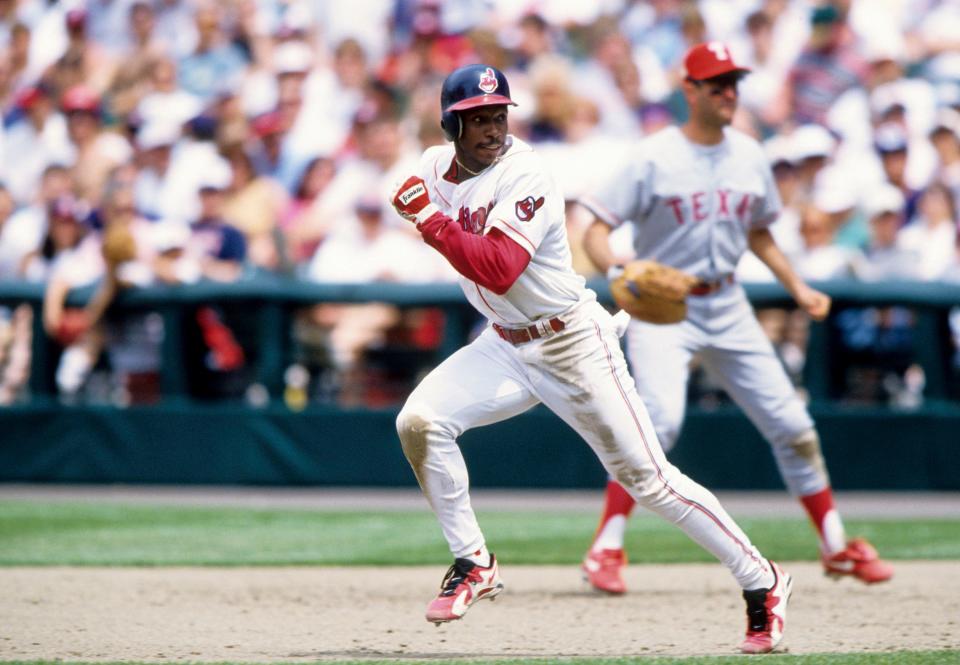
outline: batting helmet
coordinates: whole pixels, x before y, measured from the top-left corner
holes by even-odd
[[[440,99],[441,113],[441,126],[447,139],[451,141],[458,139],[462,132],[462,126],[457,112],[479,107],[493,105],[516,105],[510,98],[509,84],[503,73],[493,67],[483,64],[474,64],[455,69],[443,82]]]

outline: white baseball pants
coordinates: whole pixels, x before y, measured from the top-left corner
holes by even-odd
[[[457,351],[430,373],[412,393],[397,419],[397,429],[406,455],[455,557],[470,554],[486,544],[470,503],[468,472],[456,439],[466,430],[508,419],[542,402],[573,428],[592,448],[604,466],[642,506],[674,523],[728,567],[743,589],[761,588],[769,578],[769,566],[712,493],[683,474],[666,459],[623,357],[613,319],[599,304],[590,301],[563,318],[567,328],[554,335],[515,346],[503,340],[489,327],[475,341]]]

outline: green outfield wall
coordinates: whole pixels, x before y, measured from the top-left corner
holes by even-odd
[[[296,414],[277,406],[254,411],[240,406],[161,406],[128,409],[47,406],[0,409],[0,482],[160,483],[415,486],[415,480],[401,452],[394,428],[395,410],[347,411],[319,406]],[[906,413],[882,413],[872,409],[849,410],[830,407],[814,409],[834,484],[838,489],[960,490],[960,410],[952,404]],[[605,475],[590,450],[559,418],[540,407],[509,421],[468,432],[461,441],[474,485],[486,487],[598,487]],[[692,411],[671,459],[695,479],[715,489],[770,489],[782,486],[767,445],[734,407],[712,412]]]

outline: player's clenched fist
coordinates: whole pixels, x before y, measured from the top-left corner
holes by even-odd
[[[405,218],[418,224],[422,223],[439,210],[430,200],[425,183],[421,177],[411,176],[396,187],[390,201],[398,213]]]

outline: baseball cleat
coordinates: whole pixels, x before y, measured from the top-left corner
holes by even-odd
[[[744,590],[743,595],[747,605],[747,627],[745,639],[739,648],[741,652],[749,654],[769,653],[777,647],[782,640],[784,631],[787,605],[792,591],[792,577],[783,571],[777,563],[769,562],[776,578],[773,585],[770,589]]]
[[[622,576],[623,570],[626,564],[626,556],[623,549],[605,549],[601,550],[588,552],[582,563],[584,578],[593,588],[611,594],[622,594],[626,592],[626,586]]]
[[[879,583],[889,580],[893,575],[893,566],[879,558],[877,551],[869,542],[861,538],[856,538],[848,542],[845,549],[832,555],[822,557],[822,561],[826,575],[836,578],[851,576],[867,584]]]
[[[499,575],[498,565],[495,556],[491,553],[489,566],[483,567],[465,558],[457,558],[448,570],[441,584],[440,594],[428,606],[425,619],[436,624],[452,621],[460,619],[475,602],[484,598],[492,600],[503,590],[504,586]]]

